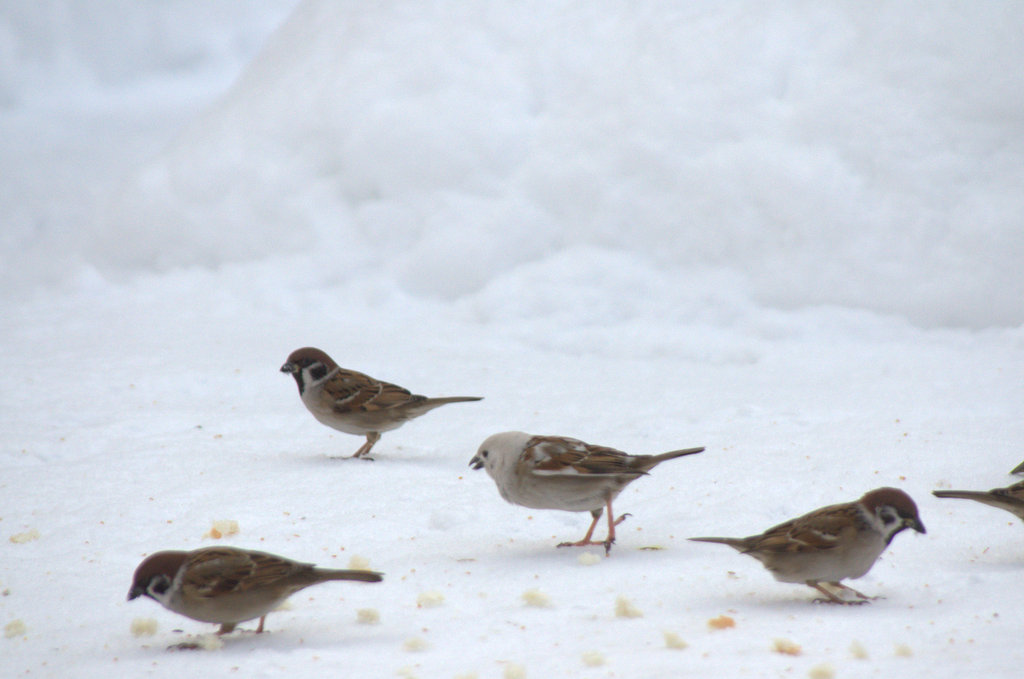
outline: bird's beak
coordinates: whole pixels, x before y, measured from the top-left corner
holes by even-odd
[[[469,465],[471,467],[475,470],[478,470],[484,467],[484,461],[478,454],[470,460]]]
[[[145,592],[141,586],[136,585],[131,588],[128,594],[127,600],[130,601],[135,599],[145,594]]]
[[[926,530],[924,524],[918,518],[914,518],[904,520],[905,525],[922,534],[926,534]]]
[[[293,374],[299,372],[299,368],[295,363],[287,362],[281,366],[280,371],[284,373],[288,373]]]

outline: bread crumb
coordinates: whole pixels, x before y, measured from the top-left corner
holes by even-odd
[[[527,606],[542,608],[546,608],[551,607],[550,597],[545,593],[537,589],[530,589],[522,593],[522,599]]]
[[[27,631],[27,625],[20,619],[15,619],[4,626],[4,636],[7,638],[12,638],[25,635]]]
[[[136,637],[145,636],[152,636],[157,633],[158,625],[156,618],[134,618],[130,625],[130,631],[132,635]]]
[[[601,557],[597,554],[593,552],[583,552],[579,555],[578,560],[579,564],[586,566],[596,565],[596,564],[601,562]]]
[[[396,675],[404,679],[416,679],[416,677],[413,667],[405,666],[396,671]]]
[[[526,669],[522,666],[514,663],[510,663],[505,666],[503,673],[503,679],[526,679]]]
[[[682,650],[688,648],[688,643],[677,634],[670,631],[664,631],[663,634],[666,648],[677,650]]]
[[[417,597],[417,607],[422,608],[427,608],[438,607],[442,605],[444,601],[444,596],[442,593],[435,591],[429,591],[423,592]]]
[[[465,673],[454,675],[453,679],[478,679],[479,675],[475,672],[468,672],[470,673]]]
[[[605,657],[599,651],[587,651],[582,654],[582,660],[584,664],[589,667],[597,667],[605,665],[606,663]]]
[[[858,641],[854,640],[851,644],[849,650],[852,657],[856,659],[868,659],[869,655],[865,647]]]
[[[631,601],[624,596],[621,595],[617,597],[615,604],[615,616],[621,618],[636,618],[643,617],[643,612],[638,609]]]
[[[370,625],[380,623],[380,614],[376,609],[368,608],[365,608],[356,610],[356,623]]]
[[[834,669],[831,665],[824,663],[812,667],[808,672],[809,679],[833,679],[835,675]]]
[[[794,656],[799,656],[802,652],[801,646],[787,639],[780,638],[776,638],[773,642],[772,650],[777,653]]]
[[[207,651],[213,651],[220,650],[224,645],[222,638],[216,634],[205,634],[198,637],[196,644],[197,648]]]
[[[237,521],[233,520],[215,520],[207,533],[203,535],[203,538],[220,539],[224,537],[236,535],[239,533],[239,526]]]
[[[427,650],[429,647],[429,643],[425,640],[419,637],[413,637],[406,640],[403,644],[403,649],[408,652],[419,652]]]
[[[735,627],[735,620],[731,617],[723,614],[723,615],[708,620],[707,623],[708,627],[715,630],[721,630]]]
[[[370,563],[368,559],[359,555],[353,555],[349,560],[347,568],[355,570],[370,570]]]
[[[10,542],[16,544],[22,544],[39,539],[40,538],[40,534],[37,529],[33,528],[30,530],[12,535],[9,539]]]
[[[911,649],[908,645],[904,644],[897,644],[895,647],[895,655],[898,657],[912,657],[913,653]]]

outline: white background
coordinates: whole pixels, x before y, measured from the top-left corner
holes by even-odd
[[[0,640],[0,662],[9,676],[369,676],[809,676],[1018,676],[1021,663],[1023,533],[1010,513],[929,495],[933,488],[1006,486],[1024,455],[1024,45],[1017,2],[810,3],[716,2],[177,2],[0,2],[0,451],[0,625],[23,621],[26,631]],[[269,635],[233,634],[219,651],[167,654],[165,646],[214,629],[126,597],[133,569],[148,552],[214,544],[203,536],[216,519],[239,521],[230,543],[342,568],[357,554],[387,575],[380,585],[333,583],[305,591],[268,619]],[[621,494],[615,509],[631,513],[609,558],[588,566],[555,543],[583,536],[589,515],[528,510],[503,503],[488,476],[465,466],[485,436],[507,429],[567,435],[641,454],[705,444],[706,453],[665,464]],[[814,605],[812,589],[776,583],[757,562],[723,547],[686,542],[691,535],[742,535],[885,484],[904,488],[917,500],[928,535],[900,535],[857,588],[886,598],[859,608]],[[316,424],[278,368],[293,348],[319,345],[341,364],[429,395],[483,395],[484,402],[452,405],[382,437],[373,463],[329,459],[356,450],[361,440]],[[132,636],[133,618],[156,618],[156,637]],[[521,595],[534,588],[549,595],[551,608],[526,607]],[[617,597],[628,597],[644,617],[616,618]],[[798,657],[771,651],[779,637],[802,646]],[[710,631],[706,621],[726,613],[737,625]],[[356,623],[361,608],[378,610],[379,625]],[[666,649],[666,630],[689,642],[687,650]],[[417,606],[425,591],[444,595],[440,607]],[[7,538],[35,530],[39,539],[17,544]]]

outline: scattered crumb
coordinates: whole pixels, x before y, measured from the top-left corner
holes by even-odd
[[[530,589],[522,593],[522,599],[527,606],[542,608],[546,608],[551,607],[550,597],[545,593],[537,589]]]
[[[221,539],[223,537],[232,536],[239,533],[239,526],[237,521],[233,520],[215,520],[207,533],[203,535],[203,538]]]
[[[912,657],[913,653],[911,649],[908,645],[904,644],[896,644],[894,652],[897,657]]]
[[[526,679],[526,672],[525,667],[514,663],[510,663],[505,666],[503,673],[503,679]]]
[[[664,631],[663,634],[666,647],[667,648],[675,650],[682,650],[688,648],[688,643],[682,639],[679,635],[674,632],[668,631]]]
[[[441,606],[444,601],[444,596],[442,593],[435,591],[428,591],[426,592],[422,592],[417,598],[417,607],[424,608],[429,608]]]
[[[30,530],[10,536],[9,541],[15,544],[21,544],[36,540],[40,538],[40,534],[37,529],[33,528]]]
[[[801,655],[802,651],[801,646],[787,639],[780,638],[776,638],[773,642],[772,650],[777,653],[794,656]]]
[[[429,647],[429,643],[425,640],[419,637],[413,637],[406,640],[403,644],[403,649],[408,652],[419,652],[427,650]]]
[[[643,617],[643,613],[628,599],[621,595],[617,597],[615,604],[615,616],[621,618],[636,618]]]
[[[865,647],[858,641],[854,640],[851,644],[849,650],[852,657],[856,659],[867,659],[869,656]]]
[[[4,636],[7,638],[12,638],[25,635],[27,631],[27,625],[20,619],[15,619],[4,626]]]
[[[453,679],[478,679],[479,675],[475,672],[466,673],[454,675]]]
[[[601,557],[597,554],[593,552],[583,552],[578,556],[578,561],[581,565],[590,566],[601,562]]]
[[[605,657],[598,651],[587,651],[582,654],[582,660],[584,664],[589,667],[597,667],[605,665],[606,663]]]
[[[157,631],[158,626],[156,618],[134,618],[130,625],[130,631],[132,635],[137,637],[144,636],[153,636]]]
[[[412,667],[406,666],[396,671],[396,675],[405,679],[416,679],[415,671]]]
[[[731,617],[724,614],[715,618],[711,618],[707,622],[708,627],[715,630],[721,630],[735,627],[735,620]]]
[[[357,623],[371,625],[380,623],[380,614],[376,609],[368,608],[356,610],[356,619]]]
[[[370,570],[370,563],[368,559],[359,555],[353,555],[350,559],[347,566],[349,569],[360,570]]]
[[[812,667],[809,671],[808,675],[810,679],[833,679],[835,675],[834,669],[831,665],[824,663]]]

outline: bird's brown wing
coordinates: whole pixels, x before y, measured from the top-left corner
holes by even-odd
[[[833,505],[819,509],[797,518],[783,523],[769,529],[752,541],[752,546],[758,550],[772,552],[808,552],[832,549],[840,543],[845,535],[856,531],[856,517],[850,515],[854,508],[843,505]]]
[[[189,559],[182,584],[182,589],[194,596],[206,598],[229,593],[271,586],[289,577],[299,570],[312,569],[312,565],[299,563],[267,553],[246,551],[228,547],[210,547],[195,552]]]
[[[639,476],[645,474],[641,470],[631,467],[629,463],[633,456],[609,447],[592,445],[579,440],[566,437],[544,436],[535,436],[528,441],[521,457],[520,464],[529,472],[540,475],[626,475]]]
[[[359,372],[339,368],[325,383],[323,389],[333,403],[333,409],[338,412],[362,411],[367,412],[390,409],[425,400],[425,396],[413,394],[408,390],[394,384],[380,381]]]

